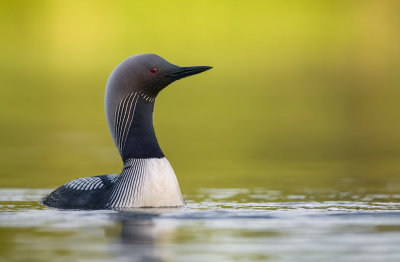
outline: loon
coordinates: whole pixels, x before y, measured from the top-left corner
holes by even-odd
[[[172,64],[155,54],[139,54],[127,58],[113,70],[106,84],[105,101],[106,118],[113,141],[119,152],[124,165],[120,174],[111,174],[75,179],[61,186],[42,199],[43,204],[51,207],[67,209],[102,209],[148,207],[177,207],[185,205],[176,176],[169,162],[165,157],[158,143],[153,126],[153,113],[156,98],[159,92],[174,81],[211,69],[212,67],[206,66],[180,67]]]

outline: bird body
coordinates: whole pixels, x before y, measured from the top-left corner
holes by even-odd
[[[61,208],[72,208],[95,209],[126,207],[171,207],[184,205],[178,182],[174,172],[169,162],[165,157],[158,143],[153,126],[153,116],[155,100],[159,92],[171,83],[182,78],[205,71],[212,67],[178,67],[153,54],[145,54],[130,57],[117,66],[111,74],[107,83],[105,101],[106,117],[111,135],[124,163],[122,173],[75,179],[59,187],[43,199],[42,203],[49,206]]]

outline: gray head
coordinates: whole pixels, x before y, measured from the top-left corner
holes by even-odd
[[[121,154],[128,131],[121,130],[121,128],[129,129],[129,126],[123,126],[123,124],[128,125],[130,112],[136,110],[132,104],[135,100],[135,97],[145,103],[154,104],[155,99],[160,91],[173,82],[179,79],[192,75],[197,74],[212,68],[207,66],[181,67],[174,65],[157,55],[153,54],[140,54],[128,58],[118,65],[111,74],[107,82],[105,100],[106,115],[109,128],[114,141],[118,148]],[[123,109],[126,117],[121,113]],[[118,111],[120,106],[122,109]]]
[[[107,92],[124,93],[134,91],[140,92],[144,97],[147,96],[149,100],[154,100],[159,92],[171,83],[179,79],[205,71],[211,68],[207,66],[185,67],[181,67],[174,65],[157,55],[153,54],[140,54],[128,58],[121,63],[114,69],[109,78],[107,84]]]

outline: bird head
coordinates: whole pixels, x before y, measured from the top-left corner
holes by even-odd
[[[128,58],[118,65],[111,74],[107,84],[107,89],[116,89],[115,91],[120,91],[123,93],[135,91],[139,93],[153,101],[161,90],[173,82],[182,78],[197,74],[212,68],[207,66],[181,67],[174,65],[157,55],[153,54],[140,54]]]

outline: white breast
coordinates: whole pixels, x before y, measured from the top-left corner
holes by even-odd
[[[126,162],[125,166],[120,178],[116,183],[111,194],[109,205],[112,207],[167,207],[180,206],[184,205],[184,201],[180,191],[178,182],[174,172],[169,162],[166,158],[152,158],[148,159],[131,159]]]
[[[145,175],[143,183],[140,192],[140,196],[137,202],[139,206],[159,207],[168,206],[180,206],[184,205],[183,197],[182,197],[177,179],[175,174],[168,160],[164,158],[159,159],[157,158],[147,160],[145,168]]]

